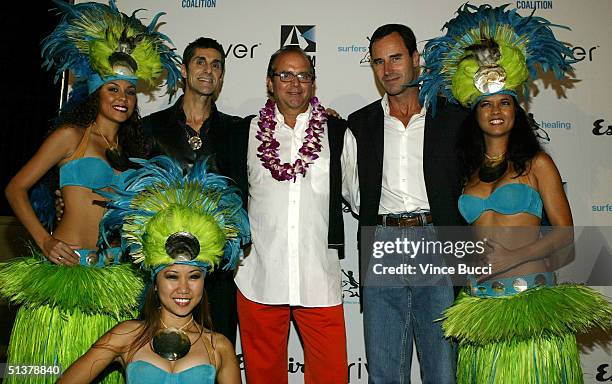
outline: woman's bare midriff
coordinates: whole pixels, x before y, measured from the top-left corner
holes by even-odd
[[[541,220],[536,216],[526,213],[519,213],[511,215],[500,214],[494,211],[485,211],[474,224],[474,229],[479,238],[486,238],[495,241],[510,251],[522,248],[537,241],[540,237],[540,224]],[[548,271],[544,258],[518,265],[512,269],[496,275],[496,277],[510,277]]]
[[[62,189],[62,197],[64,201],[64,213],[60,222],[53,234],[55,238],[68,244],[88,249],[95,249],[99,235],[99,223],[106,209],[101,204],[105,201],[101,196],[84,187],[72,186],[67,186]]]

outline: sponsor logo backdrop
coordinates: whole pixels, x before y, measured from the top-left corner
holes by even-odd
[[[126,13],[142,8],[138,15],[149,20],[158,12],[165,12],[160,30],[171,38],[179,52],[198,36],[210,36],[222,43],[227,53],[225,84],[216,105],[224,112],[243,116],[256,113],[264,104],[266,95],[265,73],[269,56],[283,44],[299,44],[317,62],[317,94],[324,105],[334,108],[343,116],[379,98],[380,94],[369,66],[368,39],[377,26],[387,23],[405,23],[414,30],[421,50],[426,40],[440,35],[440,29],[462,4],[463,0],[439,0],[432,2],[409,0],[354,1],[348,0],[295,2],[276,0],[264,1],[228,0],[117,0],[117,6]],[[535,81],[532,97],[527,107],[541,127],[537,133],[556,163],[564,180],[570,185],[567,189],[575,224],[579,226],[612,226],[612,170],[609,153],[612,143],[612,113],[610,109],[612,46],[608,38],[612,33],[609,17],[612,12],[612,3],[608,0],[593,0],[583,3],[570,0],[546,1],[490,1],[495,5],[507,3],[525,16],[533,11],[557,24],[569,26],[572,30],[554,29],[558,38],[571,44],[579,61],[575,65],[575,77],[564,84],[570,88],[561,93],[551,76]],[[367,373],[358,300],[358,275],[356,243],[356,221],[346,212],[347,257],[343,261],[343,286],[348,342],[349,378],[351,383],[367,383]],[[585,382],[594,383],[611,379],[612,355],[587,336],[582,346]],[[302,383],[303,355],[296,333],[292,328],[288,366],[290,383]],[[139,95],[139,106],[143,116],[168,106],[168,99],[163,94]],[[413,368],[413,382],[420,383],[415,353]],[[612,289],[601,288],[612,297]],[[605,338],[609,345],[612,335]],[[478,6],[483,1],[471,1]]]

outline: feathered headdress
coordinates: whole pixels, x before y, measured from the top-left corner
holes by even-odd
[[[91,94],[103,84],[114,79],[122,79],[135,83],[139,79],[152,86],[166,68],[167,74],[167,86],[170,93],[174,91],[180,78],[179,64],[181,59],[168,44],[172,44],[171,40],[163,34],[155,31],[159,17],[165,13],[158,13],[147,27],[136,16],[137,11],[128,16],[117,9],[114,0],[109,0],[109,5],[91,2],[72,5],[58,0],[53,1],[64,15],[56,28],[42,43],[43,64],[47,69],[56,68],[56,82],[65,70],[70,70],[76,78],[71,97]]]
[[[553,71],[558,79],[563,78],[566,72],[571,70],[571,63],[575,62],[572,51],[564,44],[556,39],[550,27],[564,27],[552,24],[544,18],[531,16],[525,17],[518,14],[516,10],[506,10],[508,4],[494,8],[486,4],[478,7],[465,3],[457,12],[457,16],[445,24],[446,35],[430,40],[424,49],[425,70],[419,79],[422,83],[420,93],[421,104],[430,104],[435,108],[436,97],[440,92],[450,101],[468,107],[473,107],[481,97],[501,92],[516,95],[516,90],[524,86],[524,95],[528,96],[528,79],[535,79],[538,65],[544,71]]]
[[[158,156],[148,161],[133,158],[142,168],[128,171],[121,190],[112,193],[100,191],[109,200],[109,209],[101,221],[101,241],[105,242],[108,234],[120,228],[122,235],[122,245],[129,253],[136,263],[140,263],[154,274],[168,265],[174,263],[196,265],[204,269],[217,267],[224,260],[224,269],[235,269],[242,247],[250,241],[248,217],[236,188],[229,186],[229,178],[208,172],[204,161],[196,162],[187,175],[183,175],[182,167],[173,158]]]

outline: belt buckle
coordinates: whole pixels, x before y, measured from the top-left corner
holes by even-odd
[[[428,223],[427,219],[427,215],[431,213],[427,212],[411,212],[409,213],[401,214],[398,216],[393,216],[389,214],[385,214],[379,215],[382,217],[381,224],[384,226],[396,226],[400,227],[419,226],[424,226]]]
[[[410,220],[414,220],[414,222],[408,224],[408,226],[425,226],[430,223],[428,220],[428,215],[432,214],[428,211],[420,211],[418,212],[412,212],[408,214],[405,218]]]
[[[386,223],[391,226],[401,227],[405,226],[403,222],[408,217],[402,216],[395,217],[391,216],[387,216]]]
[[[418,226],[422,226],[422,221],[421,214],[417,212],[412,212],[405,215],[403,215],[398,218],[398,222],[399,226],[406,227]]]
[[[398,226],[403,227],[414,226],[413,219],[414,221],[415,217],[407,216],[402,216],[398,218]]]

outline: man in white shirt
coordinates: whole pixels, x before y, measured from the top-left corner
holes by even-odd
[[[435,115],[419,103],[419,87],[412,86],[419,75],[419,55],[414,34],[406,25],[388,24],[378,28],[371,37],[370,44],[371,64],[376,80],[386,92],[383,98],[351,114],[348,119],[350,130],[346,131],[342,162],[346,169],[345,197],[359,217],[360,229],[363,233],[365,227],[375,227],[380,235],[402,226],[401,234],[413,242],[435,234],[432,225],[443,226],[461,225],[462,221],[457,208],[460,186],[454,147],[459,126],[465,116],[465,112],[443,100],[438,101]],[[435,321],[454,300],[453,287],[418,284],[397,276],[387,284],[383,280],[371,281],[361,274],[364,331],[369,383],[410,383],[413,339],[417,347],[423,383],[445,384],[455,382],[455,347],[444,338],[440,323]],[[362,273],[364,265],[368,266],[371,260],[362,258]],[[361,243],[362,253],[370,245]]]
[[[345,122],[329,117],[314,95],[315,73],[308,56],[298,47],[287,46],[273,54],[268,67],[267,86],[271,99],[250,124],[247,157],[249,192],[248,210],[252,236],[252,248],[239,267],[235,280],[238,287],[238,307],[241,342],[245,360],[247,382],[252,383],[287,383],[287,340],[290,321],[294,318],[304,344],[305,383],[347,383],[346,341],[341,290],[341,272],[337,250],[331,247],[343,245],[343,233],[341,203],[342,176],[340,166]]]

